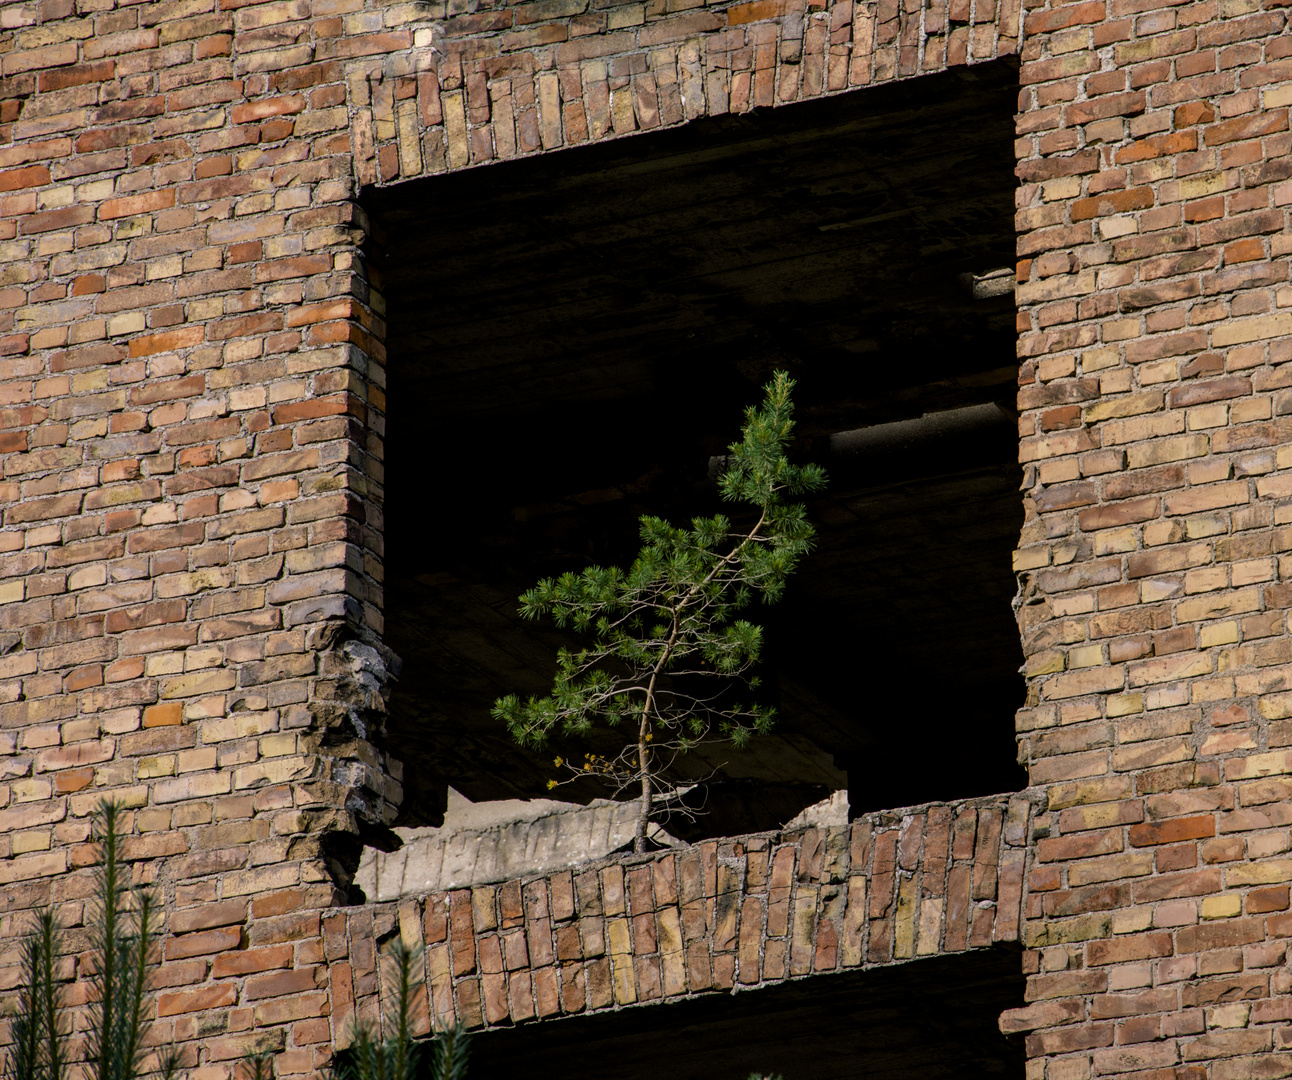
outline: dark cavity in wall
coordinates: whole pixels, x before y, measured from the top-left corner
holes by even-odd
[[[1002,949],[918,960],[893,969],[824,976],[746,992],[487,1032],[474,1038],[471,1063],[472,1076],[636,1080],[745,1080],[753,1072],[798,1080],[1021,1080],[1025,1072],[1022,1039],[1006,1039],[996,1025],[1001,1011],[1023,1005],[1024,981],[1017,949]]]
[[[475,800],[544,794],[551,763],[516,749],[488,713],[497,694],[546,692],[560,635],[517,619],[516,595],[542,575],[632,558],[642,512],[682,521],[720,509],[708,464],[737,435],[742,411],[778,367],[798,379],[798,456],[826,464],[833,483],[811,506],[820,541],[780,607],[754,611],[768,626],[767,693],[780,712],[776,733],[739,754],[724,746],[687,764],[696,777],[718,770],[699,830],[713,836],[774,827],[833,789],[848,786],[853,812],[1016,789],[1024,780],[1014,761],[1013,714],[1023,698],[1010,557],[1022,520],[1013,415],[1016,374],[1013,298],[973,284],[973,276],[1012,266],[1014,68],[1002,61],[868,90],[366,192],[373,280],[388,300],[388,414],[385,640],[405,661],[391,705],[390,746],[406,762],[404,822],[435,823],[447,784]],[[606,794],[591,784],[562,791],[579,800]],[[567,757],[610,744],[554,744]],[[934,412],[936,423],[892,428]]]

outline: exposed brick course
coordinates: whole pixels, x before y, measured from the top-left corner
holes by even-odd
[[[436,1024],[500,1025],[543,1016],[578,1013],[775,983],[791,978],[878,966],[1017,941],[1030,805],[1025,797],[999,798],[869,815],[849,827],[708,841],[676,853],[604,861],[574,871],[325,914],[335,978],[352,980],[332,1008],[337,1032],[346,1031],[352,1016],[383,1012],[390,983],[375,977],[383,956],[371,949],[372,935],[421,948],[429,1000],[421,1002],[420,1030]]]

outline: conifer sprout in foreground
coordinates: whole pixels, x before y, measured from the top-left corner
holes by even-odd
[[[630,570],[594,566],[540,582],[520,598],[522,618],[550,617],[557,626],[591,636],[591,645],[558,653],[558,671],[550,695],[521,702],[514,694],[496,700],[492,715],[505,721],[513,738],[523,746],[542,747],[555,729],[568,736],[585,735],[597,724],[626,729],[629,741],[613,759],[589,754],[582,763],[555,759],[566,779],[549,781],[549,788],[590,774],[608,783],[616,794],[631,790],[640,803],[633,850],[644,852],[649,819],[679,809],[684,787],[667,779],[674,759],[705,741],[724,738],[739,746],[771,727],[773,709],[732,696],[758,688],[754,671],[762,646],[762,628],[734,615],[759,595],[766,604],[780,599],[787,577],[810,547],[814,534],[802,504],[785,499],[820,490],[827,479],[819,465],[793,465],[784,454],[793,429],[791,394],[795,382],[780,371],[766,387],[762,406],[747,410],[741,440],[732,445],[719,485],[724,500],[751,506],[751,526],[735,530],[726,515],[694,519],[689,530],[648,515],[640,517],[641,549]]]
[[[386,1021],[386,1038],[382,1039],[371,1024],[356,1021],[350,1047],[332,1067],[332,1080],[413,1080],[426,1075],[420,1067],[421,1055],[428,1045],[413,1038],[414,963],[420,958],[420,952],[397,941],[389,953],[393,970]],[[429,1080],[465,1080],[471,1037],[464,1027],[458,1025],[437,1034],[430,1044]],[[257,1075],[249,1080],[262,1080]]]
[[[101,860],[96,872],[95,892],[87,902],[88,960],[90,989],[87,1059],[76,1071],[87,1080],[135,1080],[147,1074],[145,1040],[151,1025],[147,981],[156,963],[154,944],[158,931],[155,902],[148,891],[128,886],[129,872],[118,856],[121,807],[105,800],[95,813],[95,837],[99,841]],[[3,1073],[6,1080],[64,1080],[68,1071],[72,1024],[54,968],[63,944],[52,909],[38,913],[36,929],[23,941],[22,985]],[[173,1052],[162,1052],[155,1072],[165,1080],[172,1080],[179,1063]]]

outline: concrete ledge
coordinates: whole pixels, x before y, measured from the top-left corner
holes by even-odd
[[[513,800],[473,803],[451,789],[442,827],[394,828],[404,845],[393,852],[366,847],[354,880],[369,901],[378,903],[550,873],[605,859],[633,842],[638,804],[603,799],[584,805],[554,800]],[[785,825],[784,829],[845,824],[848,816],[847,793],[840,790],[818,804],[809,807]],[[650,823],[649,834],[659,847],[686,847],[657,823]]]

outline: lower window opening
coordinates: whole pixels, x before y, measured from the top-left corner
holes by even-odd
[[[1024,982],[1017,949],[1004,948],[919,960],[892,969],[823,976],[740,993],[484,1032],[473,1039],[469,1076],[561,1077],[565,1080],[655,1080],[663,1075],[678,1080],[747,1080],[751,1073],[797,1080],[1021,1080],[1025,1069],[1023,1040],[1002,1035],[996,1023],[1002,1011],[1023,1005]]]

